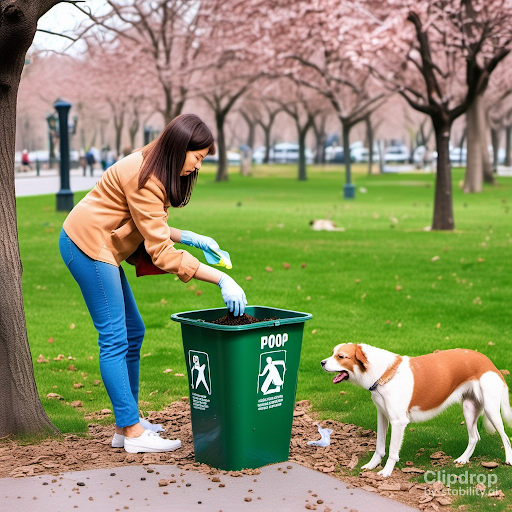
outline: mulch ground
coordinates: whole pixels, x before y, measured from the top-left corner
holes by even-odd
[[[234,472],[217,470],[205,465],[194,462],[192,432],[188,399],[183,397],[182,401],[174,402],[162,411],[149,413],[149,421],[160,423],[165,427],[165,437],[182,439],[183,447],[175,452],[156,454],[128,454],[122,449],[111,448],[110,444],[114,429],[112,425],[105,426],[93,422],[89,423],[89,433],[93,438],[84,438],[68,434],[61,440],[47,440],[35,445],[22,445],[8,440],[0,444],[0,477],[22,477],[43,474],[58,474],[63,472],[122,466],[133,464],[141,465],[154,464],[174,464],[184,470],[193,470],[212,475],[229,475],[235,477],[244,474],[259,474],[259,469]],[[361,459],[367,461],[375,448],[376,434],[372,431],[353,425],[330,420],[317,422],[311,417],[309,400],[296,403],[291,441],[290,460],[307,467],[330,475],[347,483],[429,512],[448,508],[452,501],[441,482],[429,484],[410,482],[410,477],[424,472],[409,462],[403,470],[395,469],[391,477],[384,479],[376,474],[377,470],[365,471],[353,476],[353,471]],[[314,447],[307,445],[307,441],[319,439],[316,423],[323,427],[332,429],[331,445],[327,447]],[[438,451],[432,465],[442,465],[452,459]],[[93,413],[89,418],[93,421],[110,415],[110,411]],[[326,506],[309,504],[305,508],[330,512]]]

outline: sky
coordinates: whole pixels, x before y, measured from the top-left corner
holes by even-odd
[[[39,20],[38,28],[73,36],[75,30],[82,21],[87,17],[71,4],[64,3],[60,3],[53,8]],[[32,47],[37,50],[48,50],[61,52],[68,48],[72,42],[68,39],[61,37],[37,31]],[[80,4],[83,9],[88,6],[93,10],[102,3],[101,0],[89,0]],[[75,43],[69,52],[78,52],[80,49],[80,43]]]

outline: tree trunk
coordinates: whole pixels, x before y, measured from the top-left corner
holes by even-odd
[[[32,41],[36,30],[40,7],[39,2],[8,2],[0,0],[0,98],[0,238],[0,265],[2,269],[2,279],[0,279],[0,437],[16,434],[46,434],[57,431],[45,413],[39,398],[34,377],[32,359],[27,336],[22,290],[22,268],[19,251],[16,215],[16,206],[14,180],[15,131],[16,127],[16,105],[19,82],[24,65],[26,52]]]
[[[140,127],[140,122],[138,117],[136,117],[132,122],[129,129],[130,147],[130,151],[133,151],[135,147],[136,137],[138,131]]]
[[[466,112],[467,126],[467,164],[463,189],[465,193],[478,193],[482,191],[483,177],[483,165],[481,142],[479,121],[478,108],[477,102],[481,99],[478,95]]]
[[[307,180],[306,155],[305,156],[306,142],[306,136],[310,125],[308,121],[305,127],[301,128],[298,122],[297,126],[299,141],[299,145],[298,168],[298,180],[303,181]]]
[[[459,166],[462,166],[463,162],[463,150],[466,137],[466,128],[464,128],[463,132],[460,139],[458,147],[459,147]]]
[[[263,163],[268,164],[270,160],[271,138],[271,126],[264,126],[262,125],[264,131],[265,141],[265,154],[264,158]]]
[[[370,116],[367,116],[365,119],[367,136],[369,149],[368,175],[371,175],[373,166],[373,151],[374,137],[373,128]]]
[[[327,119],[327,115],[322,115],[320,118],[319,124],[313,123],[313,127],[315,135],[316,143],[316,147],[315,164],[325,164],[325,151],[326,133],[326,129],[325,127]]]
[[[482,93],[475,98],[475,99],[468,109],[466,114],[467,120],[467,164],[463,191],[466,193],[478,193],[482,191],[483,181],[494,183],[494,179],[487,144],[487,127],[488,125],[485,113],[485,107]]]
[[[452,195],[452,186],[451,171],[449,155],[449,146],[451,123],[445,120],[437,120],[433,119],[436,141],[436,148],[438,153],[437,162],[437,168],[435,188],[434,209],[432,228],[434,230],[454,230],[454,225]]]
[[[115,140],[116,154],[119,155],[121,154],[121,147],[122,133],[124,125],[124,114],[123,112],[120,116],[119,122],[115,122]]]
[[[505,166],[510,167],[512,164],[512,158],[511,152],[512,144],[512,125],[510,125],[506,127],[506,133],[505,154]]]
[[[227,150],[226,145],[224,128],[225,122],[225,117],[222,113],[216,112],[217,141],[218,167],[217,169],[216,180],[218,182],[224,181],[228,181],[228,167]]]
[[[491,136],[493,152],[493,172],[496,173],[498,168],[499,163],[498,160],[498,155],[500,136],[500,131],[497,129],[492,128],[491,131]]]
[[[255,139],[255,130],[256,126],[254,121],[252,120],[250,116],[243,112],[241,113],[244,118],[248,127],[247,148],[242,149],[241,160],[241,176],[250,176],[252,169],[252,157]]]

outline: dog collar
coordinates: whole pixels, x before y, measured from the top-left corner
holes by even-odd
[[[402,361],[402,356],[397,355],[393,364],[389,366],[383,374],[369,389],[369,391],[374,391],[379,384],[383,385],[390,381],[395,375],[397,371],[398,367]]]

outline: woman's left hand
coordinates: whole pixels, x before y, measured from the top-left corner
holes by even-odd
[[[217,242],[213,238],[201,235],[191,231],[181,230],[181,238],[180,242],[186,245],[193,246],[200,249],[204,251],[210,251],[214,252],[220,248]]]

